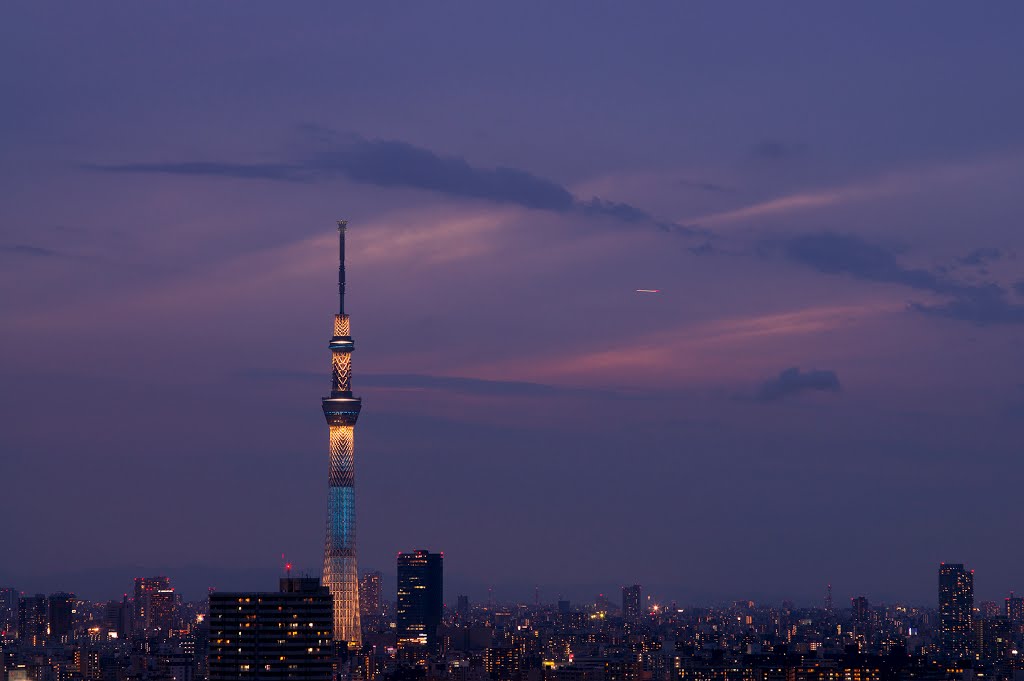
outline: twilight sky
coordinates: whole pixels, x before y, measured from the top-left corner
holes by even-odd
[[[0,582],[29,590],[69,589],[94,598],[113,596],[137,570],[195,575],[222,588],[268,588],[282,552],[303,569],[319,571],[326,500],[327,432],[318,400],[330,389],[328,340],[335,303],[336,218],[349,218],[349,305],[356,344],[353,385],[365,404],[356,435],[361,566],[391,572],[397,550],[444,549],[449,590],[508,598],[563,593],[579,599],[637,581],[659,596],[692,603],[738,598],[819,602],[829,581],[837,596],[932,603],[939,561],[967,562],[984,600],[1023,590],[1020,497],[1024,427],[1024,86],[1020,3],[566,3],[353,5],[195,4],[8,3],[0,21],[0,555]]]

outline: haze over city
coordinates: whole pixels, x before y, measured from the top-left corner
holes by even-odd
[[[140,574],[169,574],[190,599],[208,588],[266,589],[288,559],[299,572],[321,575],[327,436],[319,400],[331,391],[331,316],[337,309],[337,219],[349,220],[347,311],[354,326],[352,391],[364,399],[357,438],[359,566],[393,575],[398,550],[444,550],[447,593],[519,599],[589,598],[637,582],[649,594],[697,605],[747,599],[820,605],[830,582],[837,602],[854,596],[935,605],[938,564],[961,561],[976,570],[978,601],[1024,590],[1018,504],[1024,413],[1024,270],[1021,259],[1024,165],[1021,6],[1013,3],[785,4],[721,4],[309,5],[303,12],[275,4],[10,4],[0,24],[3,148],[0,172],[0,586],[114,599]]]

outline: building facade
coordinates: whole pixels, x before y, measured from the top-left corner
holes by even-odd
[[[443,606],[443,554],[420,550],[397,554],[397,632],[399,645],[424,645],[432,649],[436,647],[438,626],[441,622]]]
[[[639,621],[641,617],[642,607],[642,587],[638,584],[622,587],[622,611],[624,620],[631,623],[635,623]]]
[[[974,587],[973,572],[965,569],[963,564],[942,563],[939,570],[939,584],[940,650],[944,657],[951,660],[961,660],[970,658],[972,654],[974,634],[973,627]]]
[[[333,606],[330,591],[315,578],[287,578],[281,580],[279,592],[213,592],[209,598],[209,625],[208,668],[209,681],[330,681],[332,675],[333,627]]]

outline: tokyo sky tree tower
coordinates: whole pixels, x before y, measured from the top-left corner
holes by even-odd
[[[351,356],[354,346],[350,333],[350,320],[345,311],[345,237],[347,221],[338,221],[340,250],[339,257],[339,312],[334,318],[334,332],[329,344],[332,354],[332,388],[330,396],[322,399],[322,406],[329,428],[330,457],[329,462],[329,498],[323,572],[323,584],[327,586],[334,599],[334,640],[347,642],[350,647],[361,646],[356,540],[354,448],[354,428],[361,409],[361,399],[353,396],[351,390]]]

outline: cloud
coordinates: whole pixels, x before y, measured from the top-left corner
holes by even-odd
[[[63,257],[64,254],[54,250],[42,247],[20,244],[13,244],[11,245],[0,245],[0,252],[16,255],[20,255],[32,257]]]
[[[957,259],[957,263],[961,265],[972,266],[982,266],[988,263],[1001,259],[1004,254],[1002,250],[997,248],[979,248],[972,251],[967,255]]]
[[[779,242],[762,241],[762,246],[778,246],[788,259],[827,274],[846,274],[859,279],[888,283],[902,284],[913,288],[940,293],[954,293],[962,287],[927,270],[907,268],[900,264],[892,250],[854,235],[829,232],[819,232],[792,236]]]
[[[904,285],[917,290],[950,297],[949,301],[937,304],[909,303],[908,308],[927,315],[965,321],[980,325],[1024,323],[1024,305],[1010,303],[1006,289],[996,283],[966,284],[930,270],[905,267],[899,262],[896,251],[854,235],[827,232],[791,236],[780,241],[766,241],[761,243],[761,249],[780,249],[788,259],[826,274],[843,274],[863,280]],[[991,249],[979,249],[984,255],[978,257],[991,257]]]
[[[1014,291],[1019,295],[1024,296],[1024,280],[1021,280],[1014,283],[1013,286]]]
[[[783,371],[776,377],[765,381],[760,387],[756,396],[759,401],[766,402],[772,402],[808,391],[831,392],[839,392],[841,388],[837,374],[833,371],[827,370],[811,370],[803,372],[796,366]]]
[[[297,161],[243,164],[238,163],[197,161],[162,163],[139,163],[85,166],[93,170],[120,173],[159,173],[185,175],[214,176],[296,182],[310,182],[338,178],[381,187],[418,189],[456,198],[476,199],[554,212],[576,212],[607,217],[628,223],[644,223],[668,230],[694,234],[698,230],[676,223],[661,221],[642,209],[626,203],[609,201],[596,197],[589,200],[578,200],[565,186],[522,169],[506,167],[485,168],[472,165],[461,157],[440,155],[430,150],[401,141],[350,138],[346,141],[331,143],[328,148]]]
[[[998,285],[989,283],[983,285],[968,287],[948,302],[933,305],[918,303],[910,303],[910,308],[928,315],[969,322],[982,326],[1008,324],[1024,324],[1024,305],[1014,304],[1009,301],[1007,291]]]

